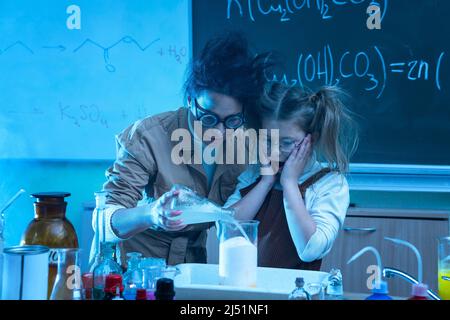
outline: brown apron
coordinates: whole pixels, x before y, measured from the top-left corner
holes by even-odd
[[[310,262],[305,262],[300,259],[291,236],[285,214],[282,190],[272,189],[266,197],[260,209],[255,217],[260,223],[258,229],[258,266],[263,267],[270,267],[309,270],[320,270],[321,264],[321,259]],[[330,169],[324,168],[310,177],[298,186],[304,200],[307,188],[308,188],[331,171]],[[260,179],[255,182],[239,191],[243,197],[253,189]]]

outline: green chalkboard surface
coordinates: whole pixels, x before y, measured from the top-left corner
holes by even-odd
[[[448,166],[450,162],[450,24],[448,20],[450,0],[378,0],[382,16],[381,29],[370,30],[367,26],[367,7],[374,1],[354,0],[215,0],[192,0],[193,53],[195,57],[209,37],[225,30],[238,30],[246,34],[252,46],[258,51],[275,51],[284,59],[284,67],[266,77],[272,80],[284,81],[292,85],[305,86],[315,89],[322,85],[338,84],[350,94],[349,106],[357,115],[361,137],[359,149],[351,162],[355,163]]]

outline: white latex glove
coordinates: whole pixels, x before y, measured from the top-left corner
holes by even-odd
[[[154,226],[159,227],[167,231],[179,231],[185,228],[186,226],[181,219],[173,220],[175,217],[179,216],[183,213],[178,210],[170,210],[170,204],[179,194],[179,190],[172,190],[167,192],[151,204],[150,209],[150,217],[151,221]]]

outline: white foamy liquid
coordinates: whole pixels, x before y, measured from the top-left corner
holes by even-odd
[[[220,220],[225,221],[230,221],[230,222],[234,220],[229,214],[225,212],[220,210],[216,210],[206,207],[194,207],[188,206],[190,207],[180,207],[176,209],[182,211],[181,215],[174,218],[173,220],[181,219],[185,224],[194,224],[198,223],[211,222]]]
[[[252,243],[243,237],[233,237],[219,244],[219,275],[221,279],[221,284],[223,285],[252,287],[256,287],[257,259],[257,247]]]

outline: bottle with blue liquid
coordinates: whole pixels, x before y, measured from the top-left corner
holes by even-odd
[[[372,291],[372,295],[368,296],[365,300],[394,300],[387,294],[389,293],[388,289],[388,285],[386,281],[382,281],[378,282],[375,282]]]

